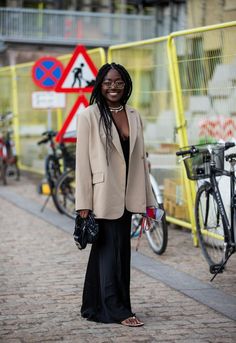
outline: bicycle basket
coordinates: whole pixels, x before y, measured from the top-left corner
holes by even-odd
[[[217,144],[214,146],[213,144],[207,145],[194,145],[199,150],[197,153],[184,158],[184,162],[187,176],[190,180],[198,180],[208,178],[210,177],[210,164],[214,159],[215,164],[215,168],[221,169],[214,174],[217,176],[223,175],[221,171],[224,169],[224,147]],[[190,149],[190,147],[186,147],[182,149],[185,150]],[[211,147],[210,151],[209,152],[208,147]]]

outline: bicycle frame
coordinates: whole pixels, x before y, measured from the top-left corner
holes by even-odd
[[[223,261],[221,265],[214,266],[210,266],[210,270],[214,275],[210,281],[212,282],[219,272],[222,272],[225,265],[230,257],[235,251],[234,225],[235,225],[234,217],[235,213],[235,200],[236,196],[235,191],[235,176],[234,167],[232,163],[229,172],[225,170],[221,174],[225,176],[230,177],[230,217],[230,224],[226,213],[225,208],[220,192],[217,180],[216,179],[216,172],[220,170],[216,168],[215,169],[214,164],[210,166],[210,181],[215,193],[220,213],[222,217],[222,221],[224,230],[224,257]]]
[[[236,146],[235,142],[226,142],[224,143],[217,143],[216,149],[210,144],[203,148],[204,145],[198,145],[184,148],[176,153],[177,156],[182,156],[182,160],[186,160],[185,166],[188,178],[195,181],[205,179],[210,180],[204,182],[197,192],[196,197],[195,212],[196,226],[203,254],[210,266],[210,272],[214,275],[210,281],[212,281],[218,273],[223,272],[225,266],[229,258],[235,251],[235,219],[236,197],[235,186],[236,182],[235,177],[236,153],[224,156],[224,152],[229,149]],[[227,215],[226,211],[217,180],[218,176],[226,176],[230,178],[230,216]],[[214,244],[214,239],[221,241],[221,249],[222,253],[220,258],[210,256],[207,250],[208,242],[210,247],[214,248],[219,246]],[[208,226],[208,217],[212,215],[210,201],[210,196],[216,204],[212,208],[216,210],[214,214],[215,215],[213,227]],[[201,197],[205,195],[206,201],[204,208],[205,212],[203,218],[199,214]],[[224,159],[230,163],[230,171],[224,170]],[[203,236],[207,238],[213,238],[213,240],[204,241]],[[200,158],[196,160],[192,159],[199,154]],[[222,225],[219,224],[221,219]]]
[[[230,171],[228,171],[224,170],[223,172],[220,170],[214,167],[213,163],[211,166],[210,164],[210,182],[212,185],[216,195],[216,198],[222,218],[223,225],[226,230],[225,231],[225,242],[227,242],[231,247],[235,243],[234,236],[234,214],[235,216],[234,199],[236,198],[235,189],[235,180],[234,169],[232,166]],[[229,177],[230,177],[230,205],[231,203],[230,210],[230,223],[225,209],[225,208],[216,178],[216,172],[221,171],[222,175]]]
[[[154,193],[156,197],[157,202],[160,204],[164,203],[163,202],[163,200],[161,192],[156,180],[155,180],[154,176],[150,173],[149,172],[150,182],[151,180],[151,185],[153,189]]]

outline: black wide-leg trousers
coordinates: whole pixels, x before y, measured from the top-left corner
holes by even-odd
[[[98,219],[99,227],[99,240],[92,245],[86,273],[82,300],[81,315],[90,320],[106,323],[112,323],[119,322],[133,315],[130,302],[130,259],[131,255],[130,236],[131,220],[132,214],[126,210],[120,219],[112,220]]]

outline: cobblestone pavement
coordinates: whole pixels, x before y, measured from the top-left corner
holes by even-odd
[[[20,208],[1,197],[2,186],[0,186],[0,279],[0,342],[6,343],[57,342],[71,342],[75,343],[86,342],[102,343],[125,342],[169,342],[198,343],[213,342],[224,343],[236,341],[236,322],[181,293],[135,268],[131,269],[131,297],[133,309],[141,319],[145,322],[145,326],[140,328],[127,328],[117,324],[100,324],[86,321],[80,317],[80,310],[82,287],[89,249],[78,251],[74,244],[72,237],[68,233]],[[174,270],[183,271],[205,282],[209,282],[210,276],[205,262],[201,256],[200,249],[193,248],[189,231],[170,228],[168,249],[163,256],[156,256],[148,246],[144,236],[138,252],[169,265]],[[216,278],[213,286],[231,295],[235,295],[235,258],[233,255],[226,272]],[[44,197],[36,193],[36,185],[35,180],[23,178],[21,182],[13,186],[6,186],[11,190],[43,205]],[[54,210],[50,200],[48,207]],[[133,240],[132,244],[134,248],[137,242]]]

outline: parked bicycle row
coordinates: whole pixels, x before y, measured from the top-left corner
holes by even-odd
[[[38,142],[38,145],[49,144],[50,151],[45,160],[45,177],[46,185],[49,189],[47,198],[43,208],[45,207],[50,197],[51,197],[57,210],[61,213],[63,213],[72,218],[74,218],[75,189],[73,182],[69,182],[71,179],[70,175],[73,175],[74,180],[75,160],[75,146],[73,145],[68,146],[64,143],[56,144],[54,138],[57,133],[54,131],[50,130],[43,133],[44,138]]]

